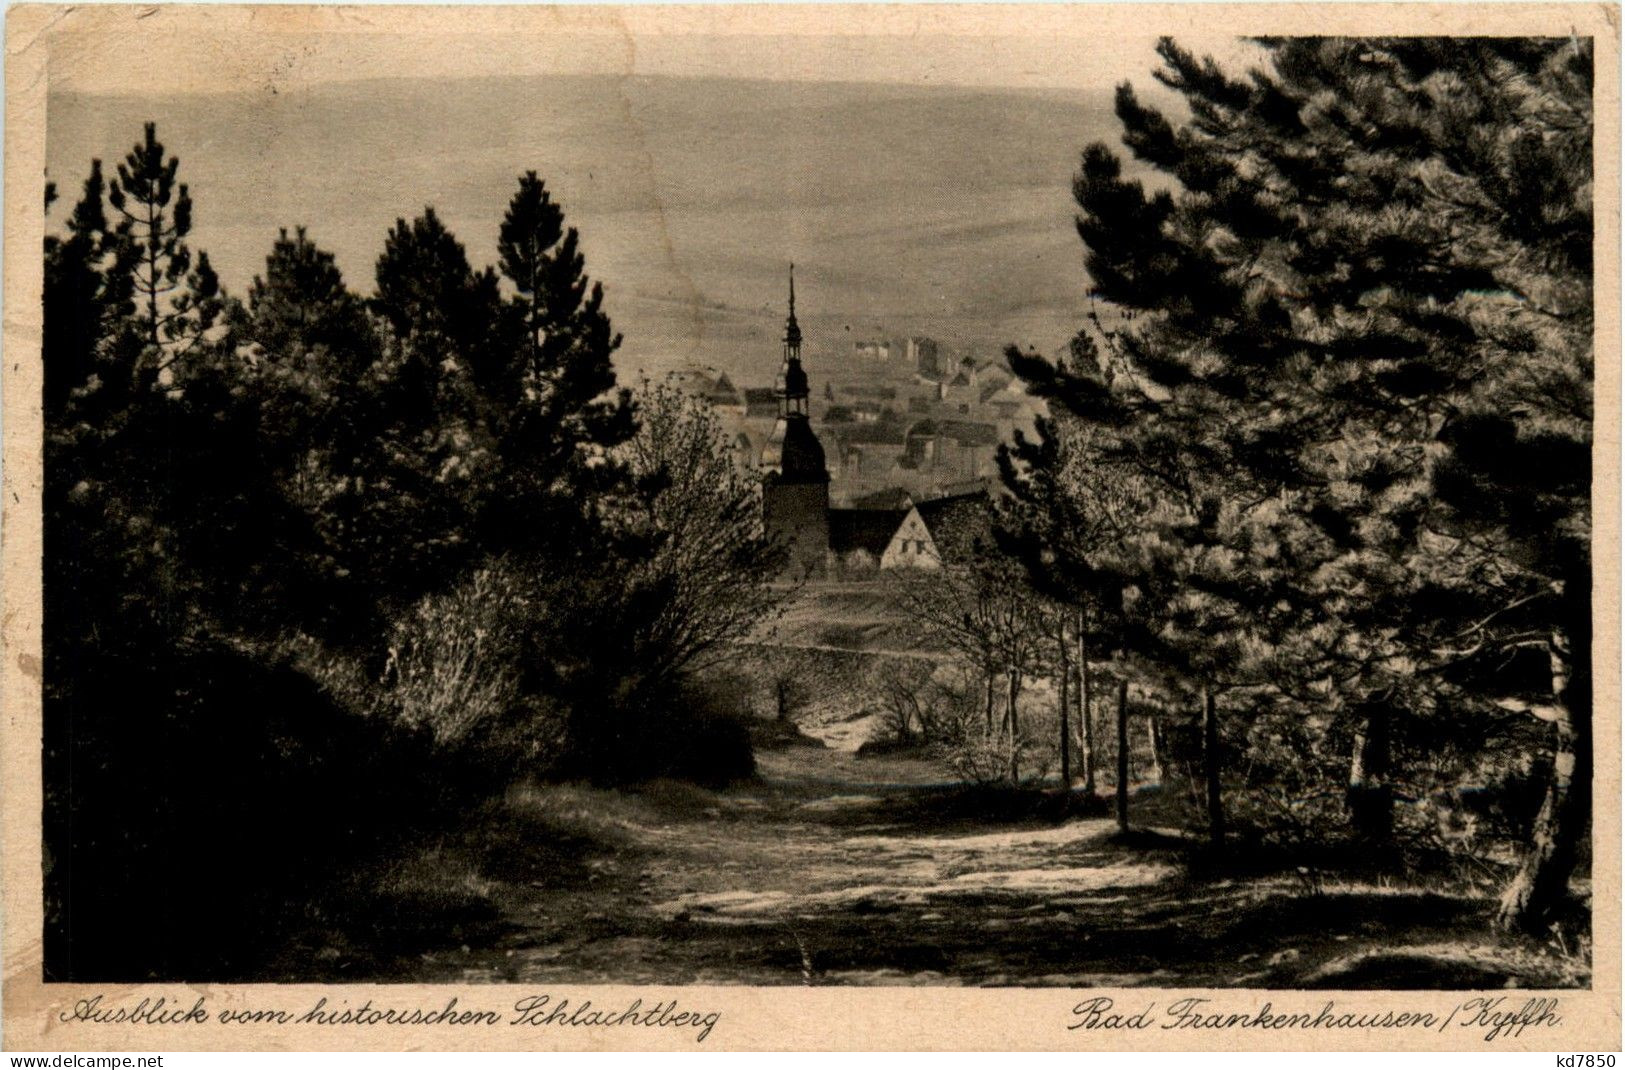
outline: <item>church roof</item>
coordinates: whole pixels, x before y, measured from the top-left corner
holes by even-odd
[[[833,551],[843,556],[857,550],[862,550],[877,558],[881,556],[907,514],[907,510],[854,508],[850,509],[831,509],[828,513],[830,546]]]
[[[782,480],[819,482],[828,480],[824,450],[806,417],[779,417],[763,450],[761,464],[764,469],[777,472]]]

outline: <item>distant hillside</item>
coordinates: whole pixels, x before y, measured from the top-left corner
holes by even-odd
[[[1072,333],[1080,319],[1084,278],[1068,188],[1084,143],[1116,136],[1109,95],[705,79],[558,76],[530,78],[365,81],[260,93],[140,99],[52,94],[49,107],[48,171],[71,200],[92,156],[119,159],[151,118],[195,193],[197,247],[208,250],[229,287],[241,293],[262,262],[278,227],[306,223],[359,289],[371,290],[373,265],[391,222],[433,203],[481,264],[493,260],[496,230],[518,173],[539,170],[582,232],[589,271],[606,284],[610,312],[626,337],[622,366],[658,371],[697,359],[750,382],[766,381],[775,359],[786,264],[794,259],[812,373],[847,355],[854,333],[923,331],[992,351],[1011,341],[1053,348]]]

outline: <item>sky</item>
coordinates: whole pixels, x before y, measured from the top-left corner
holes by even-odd
[[[164,93],[371,78],[564,74],[663,75],[1002,88],[1103,89],[1128,79],[1147,83],[1156,33],[1142,30],[1152,15],[1120,10],[1109,16],[1090,5],[1010,8],[994,5],[951,8],[908,4],[893,6],[764,5],[755,9],[694,7],[447,8],[411,19],[384,5],[321,10],[298,8],[160,10],[142,29],[163,48],[163,63],[128,45],[129,26],[117,20],[71,17],[51,46],[52,88],[99,93]],[[1229,34],[1191,27],[1192,12],[1164,10],[1165,29],[1187,46],[1235,66],[1256,60],[1257,50]]]

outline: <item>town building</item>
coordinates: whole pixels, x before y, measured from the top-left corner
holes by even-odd
[[[809,408],[810,383],[801,361],[802,334],[796,318],[792,271],[780,369],[773,392],[776,405],[775,423],[760,452],[763,534],[786,548],[785,575],[799,580],[854,569],[938,569],[968,557],[991,530],[992,502],[985,488],[974,481],[989,474],[998,434],[992,426],[968,421],[919,419],[906,426],[894,411],[863,401],[826,410],[824,428],[834,442],[833,465],[812,425]],[[830,508],[831,470],[853,485],[873,484],[899,473],[928,473],[936,482],[973,480],[969,493],[918,500],[899,486],[856,497],[849,508]],[[749,446],[744,433],[734,440],[736,452]],[[743,394],[748,410],[751,391]]]
[[[905,347],[906,361],[917,376],[933,381],[940,380],[942,370],[939,360],[938,346],[935,340],[921,336],[908,337]]]

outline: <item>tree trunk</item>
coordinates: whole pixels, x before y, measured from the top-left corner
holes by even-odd
[[[985,675],[985,696],[986,728],[987,734],[990,738],[994,731],[995,687],[995,675],[990,669]]]
[[[1539,933],[1554,909],[1566,898],[1579,843],[1591,819],[1592,760],[1591,705],[1589,650],[1576,648],[1573,678],[1569,678],[1566,657],[1570,653],[1566,636],[1556,632],[1551,639],[1554,702],[1553,709],[1554,752],[1549,783],[1522,865],[1501,896],[1497,922],[1502,929]]]
[[[1012,784],[1019,784],[1019,724],[1017,703],[1020,687],[1020,673],[1012,668],[1008,674],[1008,697],[1009,703],[1008,716],[1010,747],[1010,764]]]
[[[1215,697],[1210,684],[1204,683],[1202,691],[1203,709],[1202,719],[1204,775],[1209,826],[1209,841],[1215,846],[1222,846],[1225,838],[1225,827],[1220,778],[1219,743]]]
[[[1127,679],[1119,679],[1117,709],[1116,802],[1116,814],[1119,831],[1128,832],[1128,732]]]
[[[1393,807],[1392,788],[1388,781],[1390,762],[1390,715],[1385,702],[1373,701],[1366,704],[1363,718],[1355,733],[1346,801],[1352,825],[1358,837],[1373,842],[1386,843],[1393,838]]]
[[[1058,697],[1061,773],[1061,785],[1063,792],[1071,791],[1071,777],[1069,707],[1069,695],[1068,690],[1070,671],[1067,643],[1063,616],[1060,630],[1059,649],[1059,686]]]
[[[147,285],[142,287],[146,295],[150,322],[150,343],[156,353],[161,355],[154,357],[161,361],[162,340],[159,327],[158,296],[160,277],[158,262],[158,235],[161,229],[155,209],[149,205],[147,212],[147,226],[146,257],[148,272],[146,281]]]
[[[1092,796],[1096,790],[1096,779],[1095,775],[1097,755],[1092,714],[1092,676],[1085,651],[1080,637],[1079,652],[1080,684],[1080,712],[1084,790]]]
[[[1162,761],[1163,747],[1162,731],[1160,719],[1154,711],[1147,715],[1147,734],[1151,758],[1150,776],[1160,785],[1164,778],[1164,769]]]

